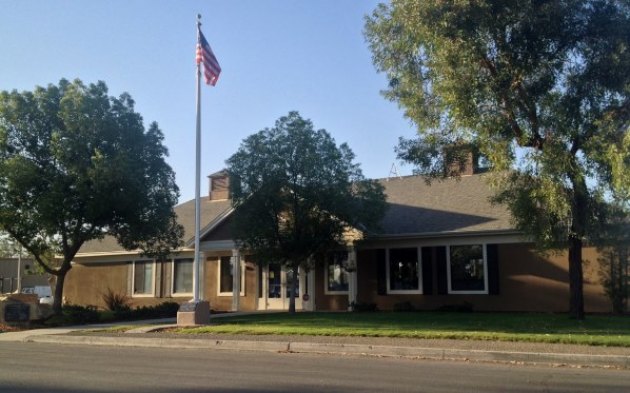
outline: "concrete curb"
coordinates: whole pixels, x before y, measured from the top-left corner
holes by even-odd
[[[212,340],[177,338],[158,338],[136,337],[131,338],[123,337],[87,336],[43,335],[29,336],[22,341],[27,342],[67,344],[78,344],[104,346],[131,347],[169,348],[192,349],[209,349],[230,350],[253,351],[280,352],[289,352],[290,342],[266,341],[226,340]]]
[[[129,347],[143,347],[222,350],[280,352],[347,355],[361,355],[439,360],[534,364],[544,364],[558,366],[589,367],[616,368],[630,369],[630,356],[525,352],[493,351],[438,348],[404,347],[379,345],[270,341],[228,340],[175,338],[84,336],[50,335],[39,335],[23,338],[25,342]]]
[[[630,356],[613,355],[571,354],[530,352],[498,351],[456,349],[408,347],[350,344],[336,344],[295,342],[290,344],[290,351],[301,353],[328,353],[361,354],[377,356],[393,356],[440,360],[458,360],[487,362],[544,364],[591,367],[605,367],[630,368]]]

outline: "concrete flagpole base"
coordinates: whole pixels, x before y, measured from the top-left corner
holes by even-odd
[[[210,307],[208,301],[198,300],[200,301],[193,301],[181,304],[178,312],[177,313],[177,326],[186,326],[205,325],[210,323]]]

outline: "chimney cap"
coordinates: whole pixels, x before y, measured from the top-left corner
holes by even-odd
[[[228,174],[227,169],[223,169],[219,171],[218,171],[207,176],[209,178],[213,178],[224,177],[228,176]]]

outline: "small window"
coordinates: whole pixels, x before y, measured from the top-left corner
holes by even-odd
[[[133,265],[133,277],[134,275],[133,296],[153,295],[154,266],[154,261],[135,261]]]
[[[233,265],[235,258],[230,256],[224,256],[219,258],[219,270],[218,274],[219,280],[219,295],[231,296],[233,293],[233,277],[234,265]],[[244,297],[244,276],[242,273],[244,269],[244,265],[241,261],[240,278],[241,278],[240,291],[240,295]]]
[[[488,294],[486,253],[484,245],[478,244],[476,245],[458,245],[449,247],[448,273],[449,277],[449,293],[474,294]]]
[[[185,259],[173,259],[173,294],[178,295],[190,295],[193,291],[193,258],[187,258]]]
[[[344,263],[347,258],[347,253],[334,253],[329,257],[325,267],[326,282],[325,293],[328,294],[343,294],[348,293],[349,288],[348,281],[348,276],[349,274],[344,267]]]
[[[388,277],[388,293],[422,293],[419,268],[418,248],[401,248],[399,249],[390,249],[388,255],[387,273]]]

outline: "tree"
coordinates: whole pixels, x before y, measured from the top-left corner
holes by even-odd
[[[598,260],[600,269],[599,272],[604,288],[606,294],[611,302],[613,312],[619,314],[626,313],[630,294],[630,200],[625,200],[613,199],[613,203],[609,206],[612,210],[605,228],[605,233],[603,241],[598,245],[598,249],[600,256]]]
[[[23,289],[22,284],[23,280],[22,278],[24,273],[30,274],[37,273],[43,273],[43,269],[32,269],[31,264],[23,265],[22,258],[29,257],[28,252],[18,243],[7,234],[0,232],[0,257],[7,258],[17,259],[17,278],[16,276],[17,286],[16,290],[20,293]]]
[[[250,252],[258,263],[278,262],[292,269],[293,275],[289,311],[295,312],[295,296],[298,267],[307,267],[317,256],[344,246],[344,236],[351,229],[371,230],[375,228],[384,214],[385,200],[382,185],[364,178],[358,164],[353,163],[354,155],[346,143],[337,146],[333,138],[324,130],[314,130],[312,122],[301,118],[297,112],[291,112],[276,121],[275,127],[262,130],[244,140],[238,151],[227,160],[232,202],[235,209],[233,217],[233,235],[243,248]]]
[[[9,258],[28,257],[29,255],[27,251],[23,249],[23,247],[7,234],[5,233],[0,233],[0,257]]]
[[[134,100],[126,93],[117,98],[109,97],[105,82],[85,86],[79,79],[72,82],[62,79],[57,86],[38,87],[32,92],[0,92],[0,230],[5,231],[28,251],[45,271],[56,278],[53,311],[61,313],[64,280],[74,257],[85,242],[111,235],[126,249],[140,249],[148,256],[160,256],[178,248],[183,229],[177,223],[173,207],[177,201],[179,191],[174,181],[174,173],[164,160],[168,150],[162,144],[163,136],[156,123],[152,123],[146,132],[140,115],[134,111]]]
[[[582,246],[596,235],[604,217],[605,196],[612,191],[629,193],[630,137],[628,130],[630,114],[630,7],[627,2],[610,0],[538,1],[532,0],[504,1],[500,0],[456,1],[395,0],[389,5],[381,4],[366,20],[366,34],[377,70],[388,73],[389,87],[383,95],[401,106],[406,116],[418,126],[419,136],[417,140],[402,140],[398,148],[399,157],[418,165],[421,171],[435,175],[439,172],[436,159],[446,145],[456,142],[468,143],[480,150],[495,174],[496,201],[508,205],[517,227],[529,236],[543,249],[569,249],[570,315],[578,319],[584,318],[582,258]]]

